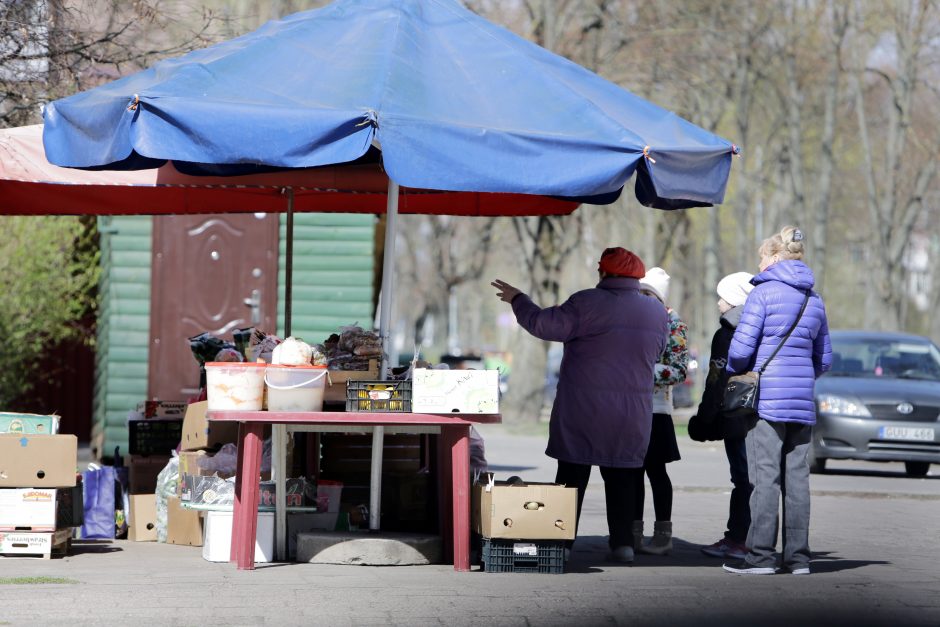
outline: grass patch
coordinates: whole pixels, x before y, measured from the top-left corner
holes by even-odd
[[[81,582],[72,579],[56,577],[48,577],[40,576],[38,577],[22,577],[0,578],[0,585],[23,585],[46,584],[76,584]]]

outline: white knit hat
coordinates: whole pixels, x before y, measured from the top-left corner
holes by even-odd
[[[644,277],[639,280],[641,289],[646,289],[652,292],[665,304],[669,289],[670,277],[661,267],[654,267],[649,269]]]
[[[754,275],[747,272],[737,272],[728,275],[721,279],[717,286],[717,294],[730,305],[734,307],[740,306],[744,304],[748,295],[754,287],[750,282]]]

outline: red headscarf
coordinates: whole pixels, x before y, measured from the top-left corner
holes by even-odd
[[[599,263],[599,270],[611,275],[634,278],[642,278],[647,273],[644,265],[640,258],[633,253],[621,247],[615,247],[613,248],[607,248],[602,254]]]

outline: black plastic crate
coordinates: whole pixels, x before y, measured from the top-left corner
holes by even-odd
[[[181,440],[183,419],[142,419],[142,420],[128,420],[129,440],[129,455],[165,455],[176,449]]]
[[[346,412],[365,412],[406,413],[411,412],[412,404],[412,380],[390,381],[349,380],[347,383]]]
[[[548,540],[513,540],[482,538],[482,558],[484,572],[507,573],[536,573],[559,574],[564,573],[565,555],[565,542]]]

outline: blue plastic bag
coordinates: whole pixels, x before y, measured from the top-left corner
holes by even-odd
[[[88,469],[82,472],[84,507],[84,520],[80,534],[82,538],[97,539],[112,539],[119,536],[126,531],[124,495],[126,491],[122,488],[126,485],[126,468],[119,468],[91,464]]]

